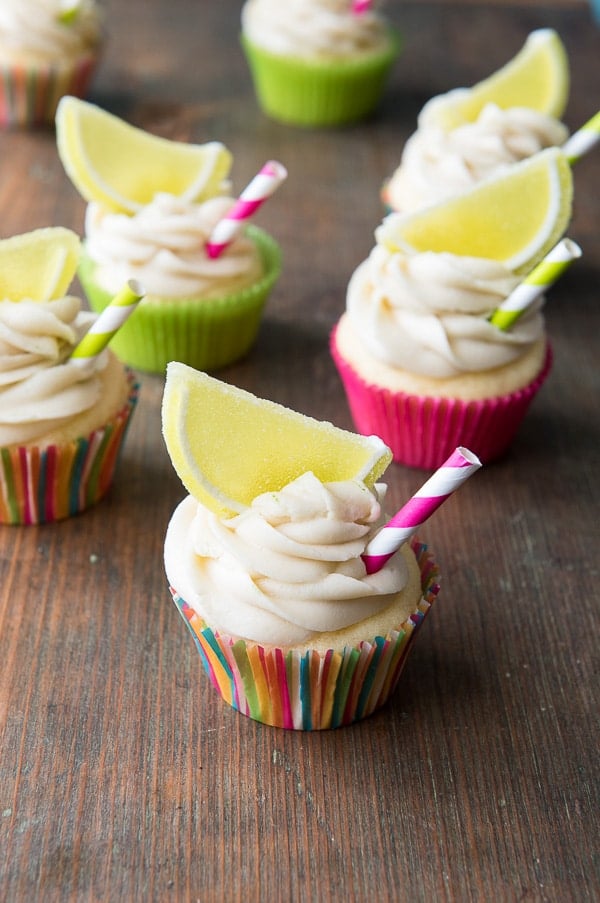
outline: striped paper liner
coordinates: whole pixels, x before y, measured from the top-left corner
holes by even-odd
[[[127,403],[113,419],[87,436],[62,444],[43,447],[33,446],[18,446],[0,447],[0,523],[28,525],[54,522],[80,513],[100,500],[111,484],[130,420],[139,395],[139,386],[131,371],[127,371],[130,388]]]
[[[15,126],[26,127],[53,123],[58,103],[62,96],[68,94],[80,97],[85,96],[97,65],[98,54],[90,54],[77,60],[72,64],[30,66],[15,64],[5,64],[0,67],[0,125],[7,127]]]
[[[287,729],[306,730],[328,729],[350,724],[366,717],[382,706],[394,691],[416,634],[439,592],[439,571],[426,545],[415,539],[411,544],[421,571],[422,598],[413,614],[401,625],[384,636],[361,642],[358,647],[345,647],[343,651],[291,650],[232,638],[211,629],[172,587],[173,599],[193,637],[204,667],[213,685],[228,704],[243,714],[263,723]]]

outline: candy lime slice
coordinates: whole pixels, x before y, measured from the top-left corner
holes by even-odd
[[[338,428],[327,422],[318,421],[209,376],[178,362],[170,362],[167,369],[162,408],[163,435],[173,466],[190,494],[220,516],[227,516],[243,510],[260,493],[279,490],[305,472],[311,471],[322,481],[361,480],[372,486],[391,461],[391,452],[377,436],[364,437]]]
[[[469,89],[458,89],[432,99],[424,108],[421,115],[423,124],[435,124],[446,130],[450,130],[465,123],[475,121],[486,104],[493,103],[503,109],[517,106],[524,107],[558,118],[562,116],[567,102],[569,87],[569,66],[566,50],[557,33],[552,29],[546,28],[532,32],[519,52],[508,63],[484,80]]]
[[[66,292],[75,275],[79,259],[80,243],[78,236],[70,230],[60,227],[47,227],[0,241],[0,300],[19,301],[23,299],[38,301],[46,301],[62,297]]]
[[[150,134],[87,102],[67,95],[59,103],[56,116],[57,149],[67,174],[85,200],[98,202],[109,210],[134,213],[152,200],[156,193],[165,192],[193,201],[200,201],[218,195],[231,167],[231,154],[219,141],[199,145],[176,142]]]
[[[527,272],[541,260],[563,235],[570,221],[573,189],[571,169],[565,156],[557,148],[550,148],[505,169],[501,173],[481,182],[467,192],[435,205],[410,214],[390,214],[376,231],[377,241],[392,251],[419,252],[431,251],[491,259],[501,262],[516,273]]]

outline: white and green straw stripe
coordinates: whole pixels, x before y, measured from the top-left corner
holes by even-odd
[[[59,7],[58,19],[61,24],[70,25],[76,18],[81,10],[82,0],[61,0]]]
[[[85,364],[99,355],[108,344],[118,330],[130,316],[145,293],[144,287],[136,280],[131,279],[102,312],[86,334],[72,352],[71,359],[78,364]]]
[[[554,284],[575,259],[579,258],[582,253],[581,248],[572,240],[565,238],[560,241],[538,265],[528,275],[493,313],[490,318],[490,322],[498,328],[504,331],[508,330],[536,299]]]
[[[590,151],[600,140],[600,110],[579,129],[570,136],[561,149],[571,164],[576,163],[579,159]]]

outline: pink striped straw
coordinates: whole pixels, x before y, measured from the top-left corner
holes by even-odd
[[[373,4],[373,0],[353,0],[352,5],[352,12],[357,15],[361,15],[370,9]]]
[[[432,476],[371,540],[362,556],[368,575],[377,572],[451,494],[458,488],[477,470],[481,467],[481,462],[477,456],[464,447],[458,447]]]
[[[287,171],[283,165],[276,161],[268,161],[248,185],[225,217],[217,223],[209,237],[206,247],[209,258],[218,258],[223,251],[237,236],[242,230],[247,222],[287,177]]]

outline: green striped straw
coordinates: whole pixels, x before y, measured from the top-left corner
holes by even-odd
[[[576,163],[581,157],[589,152],[600,140],[600,110],[578,130],[574,132],[561,148],[562,152],[566,155],[570,164]]]
[[[580,247],[570,239],[564,237],[527,276],[491,315],[490,322],[499,329],[507,331],[532,303],[542,294],[554,284],[575,259],[581,257],[582,252]]]
[[[60,6],[60,10],[58,15],[58,19],[61,24],[70,25],[77,17],[81,8],[81,0],[62,0]]]
[[[136,279],[131,279],[102,312],[86,334],[72,352],[71,359],[78,364],[85,365],[98,356],[108,344],[118,330],[130,316],[145,293],[143,286]]]

